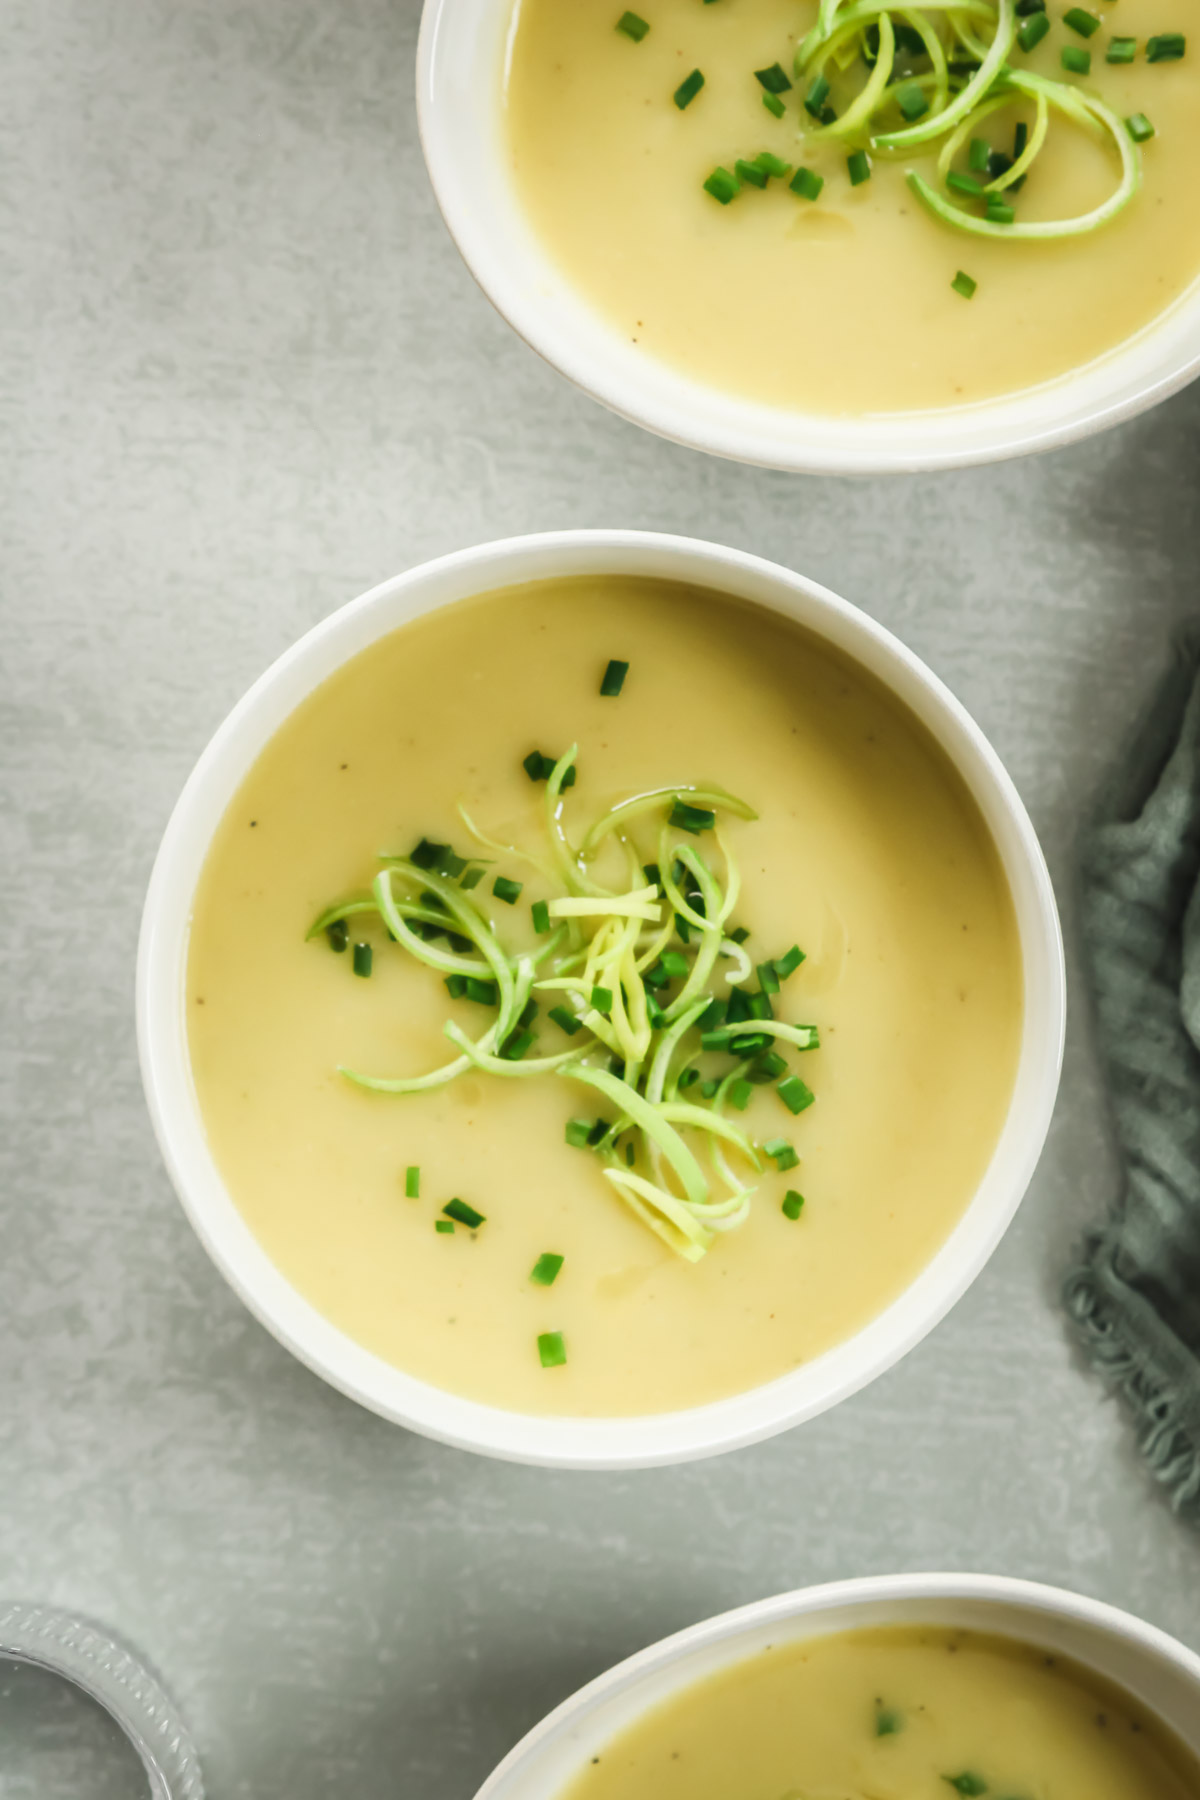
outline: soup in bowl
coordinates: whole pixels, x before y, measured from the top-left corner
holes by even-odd
[[[982,461],[1063,441],[1135,411],[1190,379],[1200,356],[1200,228],[1187,184],[1200,147],[1200,42],[1188,45],[1189,0],[1122,0],[1122,7],[1030,8],[1024,0],[981,0],[897,11],[841,0],[667,0],[624,11],[601,0],[428,0],[419,55],[418,92],[426,159],[448,224],[483,289],[530,343],[586,390],[635,421],[695,447],[777,467],[860,472]]]
[[[783,1595],[706,1622],[631,1657],[566,1701],[515,1748],[479,1791],[478,1800],[724,1800],[733,1792],[755,1800],[929,1800],[954,1792],[968,1800],[1087,1795],[1094,1800],[1193,1800],[1200,1791],[1200,1658],[1166,1635],[1116,1609],[1039,1584],[983,1576],[915,1575],[869,1578]]]
[[[175,1183],[206,1244],[262,1319],[320,1372],[391,1418],[495,1454],[597,1466],[673,1460],[743,1443],[818,1412],[883,1369],[935,1322],[980,1267],[1022,1196],[1048,1124],[1062,1047],[1063,975],[1054,900],[1031,826],[993,753],[940,683],[866,616],[794,575],[729,550],[640,534],[575,533],[492,546],[416,570],[333,615],[262,678],[206,751],[170,823],[146,903],[138,1015],[147,1092]]]

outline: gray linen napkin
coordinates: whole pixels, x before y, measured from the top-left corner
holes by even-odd
[[[1081,922],[1123,1171],[1122,1193],[1111,1220],[1087,1239],[1063,1289],[1070,1316],[1093,1365],[1128,1400],[1137,1421],[1142,1452],[1183,1516],[1200,1525],[1200,633],[1199,628],[1177,643],[1174,662],[1083,840],[1081,862]]]

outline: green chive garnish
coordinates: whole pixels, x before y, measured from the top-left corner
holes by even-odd
[[[775,94],[783,93],[792,87],[792,83],[782,66],[777,62],[768,68],[755,71],[755,77],[766,91]]]
[[[368,977],[372,974],[373,952],[371,945],[365,942],[355,943],[353,950],[353,971],[356,976]]]
[[[797,1190],[788,1189],[781,1204],[781,1211],[788,1219],[794,1221],[799,1218],[805,1203],[804,1198]],[[877,1729],[877,1736],[882,1734]]]
[[[673,99],[678,109],[684,110],[696,96],[705,84],[705,78],[702,72],[697,68],[690,73],[674,92]]]
[[[326,934],[331,948],[338,953],[344,953],[348,946],[349,938],[348,926],[345,919],[338,919],[327,927]]]
[[[857,186],[866,182],[871,176],[871,165],[867,152],[859,150],[847,157],[847,169],[852,186]]]
[[[766,187],[768,177],[766,171],[762,169],[756,160],[748,159],[738,159],[735,163],[735,173],[740,182],[751,185],[760,190]]]
[[[728,933],[729,940],[741,946],[749,939],[750,933],[748,929],[743,927],[738,927]],[[777,962],[777,972],[781,972],[779,968]],[[794,182],[790,185],[795,186]]]
[[[1155,128],[1147,116],[1143,113],[1137,113],[1128,117],[1125,122],[1131,137],[1139,144],[1147,141],[1156,135]]]
[[[824,185],[824,178],[809,168],[799,167],[789,184],[790,190],[803,198],[814,201],[819,197]],[[738,937],[734,932],[730,934],[734,941],[742,942],[749,933],[744,931],[742,936]]]
[[[1084,38],[1089,38],[1100,29],[1101,20],[1079,7],[1072,7],[1064,15],[1064,25]]]
[[[704,190],[724,205],[729,204],[740,191],[740,183],[732,173],[719,165],[703,183]]]
[[[582,1028],[580,1020],[564,1006],[558,1005],[549,1010],[548,1017],[569,1035],[573,1036]]]
[[[615,697],[620,694],[629,668],[629,662],[612,659],[608,663],[600,687],[600,694],[605,697]]]
[[[405,1177],[405,1193],[408,1198],[419,1198],[420,1186],[420,1167],[417,1165],[407,1166]]]
[[[739,1111],[745,1110],[753,1094],[753,1084],[742,1077],[732,1083],[728,1091],[728,1097],[732,1105]]]
[[[764,1153],[774,1161],[778,1170],[782,1172],[798,1165],[799,1161],[798,1155],[789,1141],[781,1137],[770,1140],[762,1146]]]
[[[435,1221],[434,1229],[437,1233],[453,1235],[455,1231],[455,1227],[453,1223],[446,1219],[439,1219]]]
[[[762,993],[773,994],[780,992],[780,985],[778,972],[773,962],[766,962],[758,966],[756,971]]]
[[[1180,33],[1167,33],[1151,37],[1147,43],[1146,57],[1149,64],[1184,59],[1186,48],[1186,37]]]
[[[1024,19],[1018,28],[1017,36],[1021,49],[1027,53],[1032,51],[1050,31],[1050,21],[1043,10]]]
[[[551,1368],[565,1365],[567,1358],[563,1335],[561,1331],[539,1334],[537,1344],[540,1361],[543,1368]]]
[[[568,1145],[577,1148],[588,1148],[593,1122],[579,1119],[572,1119],[567,1122],[565,1129],[565,1140]]]
[[[616,29],[634,41],[639,43],[646,36],[650,29],[649,23],[639,16],[631,11],[625,11],[617,23]]]
[[[719,1081],[715,1079],[711,1079],[702,1083],[700,1092],[704,1098],[709,1099],[714,1097],[720,1085]]]
[[[785,103],[778,95],[765,91],[762,95],[762,105],[777,118],[782,118],[786,110]]]
[[[823,108],[830,92],[830,84],[824,76],[818,74],[811,83],[804,96],[804,107],[812,116],[819,119]]]
[[[898,1734],[902,1728],[903,1721],[900,1713],[877,1702],[875,1721],[875,1736],[880,1737]]]
[[[975,177],[952,170],[946,175],[946,184],[947,188],[971,197],[977,198],[982,196],[984,191],[983,185]]]
[[[1132,64],[1136,58],[1138,40],[1134,37],[1116,37],[1111,39],[1106,54],[1106,62],[1110,64]]]
[[[597,985],[592,987],[590,999],[590,1005],[596,1011],[606,1015],[611,1012],[614,996],[612,990],[604,986]]]
[[[497,876],[493,884],[493,893],[497,898],[510,905],[515,904],[523,889],[523,883],[514,881],[506,877]]]
[[[465,980],[465,997],[475,1003],[490,1006],[497,1006],[499,997],[497,983],[485,978],[470,976]]]
[[[529,1278],[534,1284],[546,1287],[553,1285],[563,1265],[564,1258],[561,1254],[551,1253],[541,1253],[531,1271]]]
[[[455,973],[444,977],[444,983],[451,997],[456,999],[464,997],[466,993],[467,980],[463,975]]]
[[[990,153],[990,146],[986,140],[981,138],[973,138],[969,146],[968,159],[970,168],[977,173],[987,172]]]
[[[693,835],[713,828],[715,821],[715,813],[711,810],[693,806],[680,799],[676,799],[669,816],[668,823]],[[766,178],[762,171],[758,170],[764,182]]]
[[[540,751],[534,750],[523,759],[522,765],[531,781],[537,782],[547,779],[553,765]]]
[[[528,1030],[520,1030],[511,1034],[501,1048],[499,1054],[502,1059],[508,1061],[519,1061],[534,1043],[534,1033]]]
[[[1069,72],[1082,75],[1090,74],[1092,62],[1091,52],[1075,46],[1065,46],[1060,53],[1061,68]]]
[[[781,980],[787,979],[805,960],[805,954],[800,949],[798,945],[793,945],[782,957],[774,959],[774,971]]]
[[[550,929],[550,919],[547,901],[539,900],[532,904],[531,913],[534,930],[538,935],[547,933]]]
[[[815,1097],[811,1089],[796,1074],[779,1083],[777,1091],[784,1103],[794,1115],[798,1115],[814,1103]]]
[[[753,160],[759,168],[770,177],[783,178],[791,173],[792,165],[769,151],[760,152]]]
[[[968,1771],[955,1775],[944,1775],[941,1779],[968,1800],[974,1800],[988,1792],[988,1785],[978,1774]]]
[[[478,885],[486,872],[484,867],[476,865],[467,869],[463,875],[459,884],[462,889],[469,891]]]
[[[661,965],[670,978],[676,978],[685,977],[689,972],[691,966],[686,956],[679,952],[671,951],[665,951],[660,959]]]
[[[964,298],[971,299],[977,291],[978,282],[964,271],[959,270],[951,283],[952,288]]]
[[[759,1058],[750,1074],[753,1081],[764,1084],[771,1082],[786,1073],[787,1065],[783,1057],[777,1053],[768,1051]]]
[[[989,222],[999,224],[1012,224],[1015,219],[1015,209],[997,196],[989,196],[986,208],[986,217]]]
[[[453,1198],[443,1206],[442,1211],[445,1217],[462,1224],[472,1230],[476,1229],[485,1222],[485,1217],[468,1203],[459,1198]]]
[[[902,116],[910,122],[918,119],[929,111],[929,102],[920,84],[916,82],[909,82],[896,89],[895,98]]]

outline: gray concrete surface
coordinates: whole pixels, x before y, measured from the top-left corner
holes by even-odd
[[[878,484],[803,480],[728,467],[656,442],[576,396],[512,337],[471,284],[440,224],[420,161],[411,98],[418,0],[0,0],[0,670],[3,742],[0,1357],[0,1591],[86,1610],[144,1649],[176,1694],[200,1744],[214,1800],[468,1798],[496,1758],[550,1705],[619,1656],[708,1613],[795,1584],[881,1569],[982,1568],[1054,1580],[1132,1608],[1200,1647],[1200,1544],[1171,1517],[1136,1459],[1124,1421],[1068,1348],[1055,1291],[1073,1240],[1111,1199],[1115,1177],[1086,1006],[1076,985],[1064,1087],[1049,1147],[1023,1212],[984,1276],[932,1339],[865,1394],[803,1430],[714,1463],[650,1474],[582,1478],[493,1465],[407,1436],[328,1391],[253,1323],[207,1262],[167,1187],[142,1106],[132,1030],[132,969],[141,897],[160,830],[193,758],[247,683],[306,626],[384,575],[461,544],[540,527],[619,523],[715,535],[810,572],[894,627],[952,684],[1005,756],[1047,845],[1072,945],[1071,834],[1181,620],[1195,613],[1200,388],[1125,429],[1031,464]],[[0,1706],[0,1796],[26,1720],[40,1709]],[[42,1779],[43,1800],[86,1791],[60,1758]]]

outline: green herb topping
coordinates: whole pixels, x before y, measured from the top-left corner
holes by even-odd
[[[631,11],[625,11],[617,22],[616,29],[631,39],[635,42],[641,42],[650,30],[650,23]]]
[[[537,1346],[542,1368],[552,1368],[565,1365],[567,1358],[563,1335],[560,1331],[540,1334],[537,1339]]]
[[[420,1192],[420,1167],[413,1165],[406,1168],[405,1183],[405,1193],[408,1198],[419,1198]]]
[[[698,68],[692,71],[674,91],[673,98],[676,107],[682,110],[686,109],[705,85],[705,77]],[[601,693],[606,691],[602,686]]]
[[[449,1219],[462,1224],[470,1229],[475,1230],[485,1222],[485,1217],[468,1203],[458,1198],[453,1198],[442,1209],[443,1214]]]
[[[551,1253],[544,1253],[539,1256],[530,1273],[529,1279],[536,1285],[548,1287],[553,1285],[563,1265],[564,1258],[561,1254]]]

